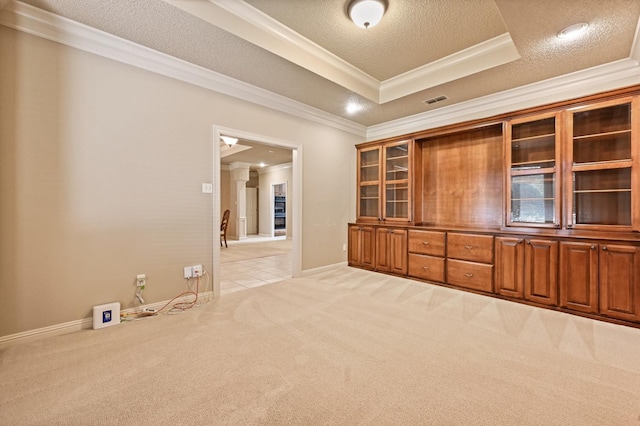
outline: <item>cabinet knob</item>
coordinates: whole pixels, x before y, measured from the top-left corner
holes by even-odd
[[[607,246],[603,246],[602,249],[603,251],[607,251],[608,250]]]
[[[428,241],[423,241],[423,245],[427,246],[428,245],[431,243]]]
[[[595,245],[591,245],[590,249],[591,247],[591,250],[595,250],[596,246],[595,248]]]
[[[471,273],[465,273],[464,275],[469,278],[473,277],[473,274]]]
[[[429,266],[423,266],[424,271],[425,270],[428,270],[429,268]]]
[[[471,245],[466,245],[463,247],[467,250],[470,250],[474,247]]]

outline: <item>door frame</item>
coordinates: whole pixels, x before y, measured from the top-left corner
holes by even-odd
[[[214,299],[220,297],[220,247],[217,241],[219,225],[221,219],[220,214],[221,201],[220,196],[220,175],[221,167],[220,138],[222,134],[259,143],[285,148],[292,150],[292,164],[291,203],[288,203],[292,210],[291,224],[292,248],[292,277],[301,277],[302,269],[302,179],[303,151],[302,143],[288,140],[280,139],[214,124],[212,139],[212,173],[213,191],[212,204],[213,212],[212,217],[214,234],[212,260],[212,282]]]

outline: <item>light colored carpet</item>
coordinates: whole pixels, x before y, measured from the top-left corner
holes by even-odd
[[[11,347],[0,352],[0,424],[12,425],[386,425],[640,425],[640,330],[613,325],[439,287],[345,267],[337,267],[330,271],[234,293],[180,315],[165,315],[100,330],[89,330]]]

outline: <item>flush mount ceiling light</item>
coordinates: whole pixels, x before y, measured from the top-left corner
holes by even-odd
[[[564,40],[572,40],[577,38],[584,34],[590,24],[584,23],[578,23],[565,28],[558,33],[557,37]]]
[[[226,145],[230,147],[234,145],[238,142],[238,139],[233,137],[225,136],[221,136],[221,138]]]
[[[358,26],[362,28],[370,28],[378,24],[382,18],[382,17],[385,12],[386,5],[384,0],[353,0],[348,7],[348,14],[352,21]]]

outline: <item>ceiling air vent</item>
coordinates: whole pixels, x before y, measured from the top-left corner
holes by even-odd
[[[432,98],[422,101],[426,104],[432,104],[449,99],[445,96],[440,96]]]

